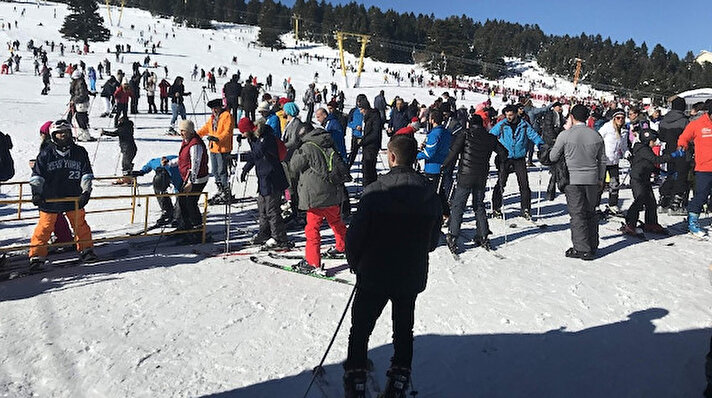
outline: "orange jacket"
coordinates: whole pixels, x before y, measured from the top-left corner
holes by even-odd
[[[695,148],[695,171],[704,172],[712,172],[712,121],[709,114],[705,114],[688,124],[678,139],[678,147],[688,148],[688,144],[693,140]]]
[[[232,145],[234,122],[232,116],[229,111],[223,111],[219,116],[217,125],[217,129],[213,129],[213,124],[214,116],[212,115],[203,127],[202,127],[196,132],[200,137],[213,136],[218,138],[218,142],[209,141],[208,146],[211,153],[230,153],[232,150]]]

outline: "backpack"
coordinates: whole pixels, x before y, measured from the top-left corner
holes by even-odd
[[[15,173],[14,164],[10,151],[13,147],[12,141],[10,136],[0,132],[0,181],[2,182],[7,181],[14,177]]]
[[[329,156],[318,144],[311,142],[307,142],[315,147],[320,151],[321,151],[325,159],[327,166],[327,171],[326,178],[331,184],[340,185],[352,181],[352,177],[349,168],[340,156],[334,156],[334,154],[338,152],[331,147],[331,153]]]
[[[281,162],[285,160],[287,156],[287,148],[283,141],[279,138],[275,138],[277,147],[279,161]]]
[[[535,115],[534,121],[532,125],[533,128],[540,136],[543,125],[544,119],[547,113],[547,111],[543,111]]]

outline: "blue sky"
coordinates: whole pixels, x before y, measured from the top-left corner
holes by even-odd
[[[417,0],[377,1],[368,0],[360,2],[367,7],[375,5],[384,10],[391,8],[397,11],[429,14],[433,13],[438,17],[466,14],[476,20],[499,19],[526,24],[538,24],[545,34],[561,35],[565,34],[578,35],[582,32],[589,34],[601,34],[604,38],[610,36],[612,40],[622,42],[632,37],[639,46],[644,40],[650,50],[658,43],[676,52],[682,57],[690,50],[697,54],[701,49],[712,50],[712,1],[690,0],[680,2],[653,0],[644,1],[638,0],[602,0],[556,1],[539,0],[519,1],[472,0],[468,1],[455,0],[447,1]],[[328,0],[333,4],[344,4],[350,1]],[[292,5],[295,0],[282,0],[283,4]]]

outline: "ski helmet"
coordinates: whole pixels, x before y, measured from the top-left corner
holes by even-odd
[[[71,75],[71,79],[74,80],[81,79],[83,76],[82,72],[79,70],[75,70]]]
[[[645,128],[639,132],[639,138],[640,142],[646,145],[649,145],[649,142],[653,141],[653,142],[657,140],[658,138],[658,133],[654,130],[649,128]]]
[[[52,140],[55,144],[58,150],[63,151],[68,150],[73,141],[72,136],[72,128],[70,123],[67,120],[61,119],[54,122],[50,127],[50,135]],[[64,132],[66,133],[62,139],[58,138],[56,134],[60,132]]]
[[[155,169],[155,174],[153,180],[153,187],[156,192],[166,192],[171,182],[170,174],[168,172],[165,167],[159,167]]]

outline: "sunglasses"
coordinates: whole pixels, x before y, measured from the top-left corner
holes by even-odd
[[[614,118],[614,119],[618,120],[622,120],[625,118],[622,116],[617,116],[615,117]]]

